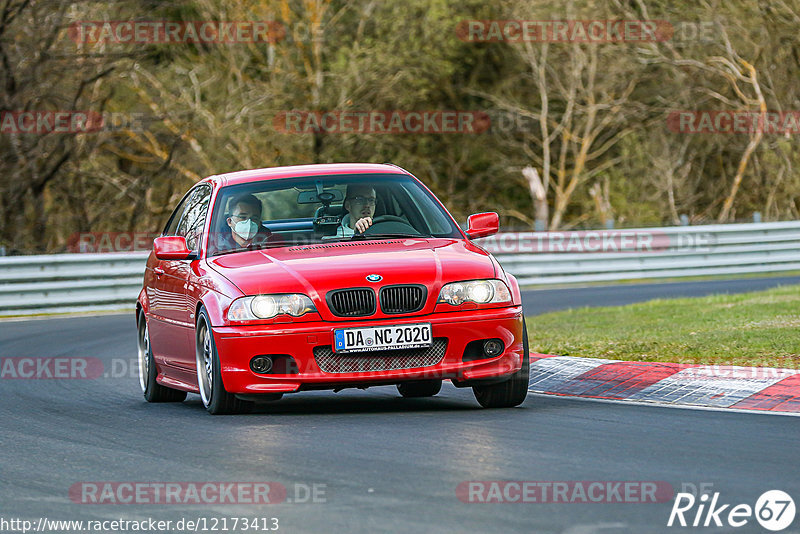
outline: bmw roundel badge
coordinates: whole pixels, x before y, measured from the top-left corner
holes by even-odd
[[[367,276],[366,275],[366,279],[371,282],[378,282],[382,280],[382,276],[377,274],[371,274]]]

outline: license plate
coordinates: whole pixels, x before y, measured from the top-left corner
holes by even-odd
[[[334,351],[338,353],[402,349],[428,347],[432,345],[431,323],[426,323],[401,325],[357,328],[338,329],[334,330]]]

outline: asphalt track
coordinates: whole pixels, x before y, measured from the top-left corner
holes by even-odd
[[[673,500],[659,503],[561,503],[493,504],[461,502],[455,490],[464,481],[664,481],[678,493],[684,485],[712,484],[722,503],[754,505],[760,493],[774,488],[788,492],[800,505],[800,418],[626,405],[531,395],[519,409],[480,410],[470,391],[447,386],[433,399],[400,399],[393,388],[301,393],[262,407],[249,416],[208,417],[195,394],[179,405],[149,405],[142,400],[133,365],[135,340],[132,314],[0,322],[0,357],[88,357],[101,359],[109,376],[92,379],[0,380],[0,446],[3,450],[0,477],[0,518],[81,520],[129,518],[165,520],[233,517],[277,517],[281,532],[406,532],[647,533],[680,531],[765,532],[753,519],[743,528],[684,529],[666,526]],[[317,483],[319,502],[260,505],[134,504],[78,504],[69,499],[71,485],[90,481],[137,482],[273,481],[287,487],[289,501],[306,495],[305,489]],[[800,532],[800,517],[783,533]]]

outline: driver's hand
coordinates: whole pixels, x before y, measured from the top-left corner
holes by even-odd
[[[356,222],[354,228],[356,232],[361,233],[365,232],[373,223],[373,222],[371,217],[363,217]]]

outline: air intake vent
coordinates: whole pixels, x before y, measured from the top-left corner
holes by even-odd
[[[313,351],[317,364],[324,373],[348,373],[369,372],[421,368],[435,366],[442,362],[446,353],[448,342],[448,338],[434,338],[431,346],[424,348],[336,354],[330,345],[314,347]]]
[[[381,288],[380,293],[380,302],[383,313],[388,314],[401,314],[415,312],[423,308],[425,303],[427,291],[426,287],[421,285],[394,285]]]
[[[376,311],[376,303],[375,294],[373,290],[369,288],[352,288],[332,291],[326,294],[326,298],[329,308],[333,314],[342,317],[357,317],[373,315]]]

